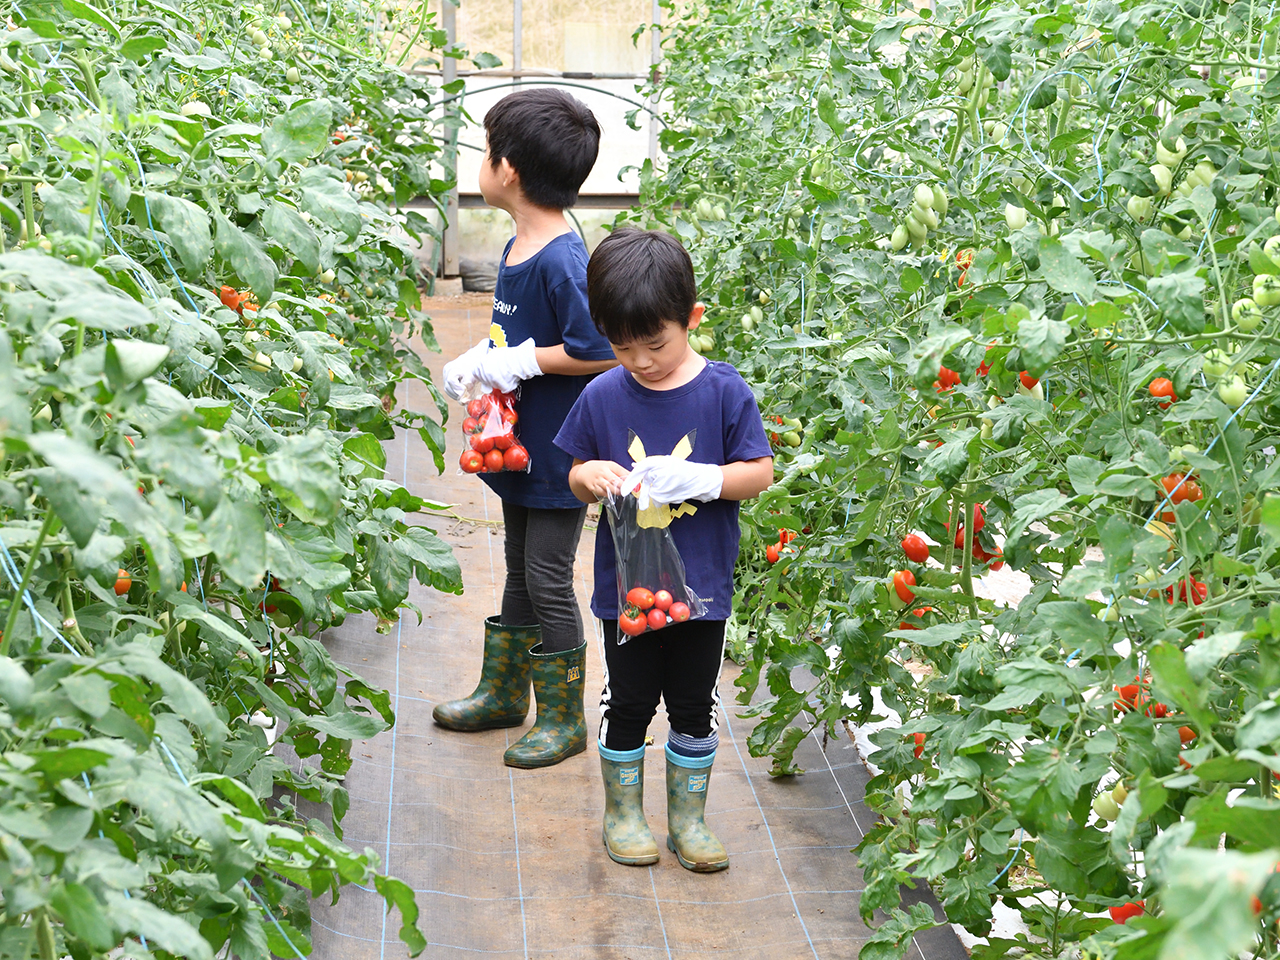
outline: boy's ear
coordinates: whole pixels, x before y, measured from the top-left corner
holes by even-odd
[[[519,176],[518,171],[514,168],[506,157],[502,157],[499,162],[496,172],[499,180],[504,188],[509,186],[514,183],[518,185],[519,181]]]
[[[705,305],[701,302],[696,302],[689,316],[689,321],[687,325],[687,329],[692,330],[697,328],[702,321],[705,311]]]

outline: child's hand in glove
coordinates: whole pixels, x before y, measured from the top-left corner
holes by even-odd
[[[513,392],[520,382],[543,374],[536,358],[535,341],[531,338],[514,347],[492,348],[482,357],[475,371],[476,380],[489,388],[506,393]]]
[[[667,455],[648,456],[639,462],[622,483],[622,494],[636,492],[641,509],[647,508],[650,500],[664,504],[677,504],[686,500],[711,501],[720,497],[724,479],[724,472],[719,465],[692,462]]]
[[[446,363],[443,369],[443,389],[447,396],[459,402],[475,383],[477,369],[489,350],[489,339],[487,337],[455,359]]]

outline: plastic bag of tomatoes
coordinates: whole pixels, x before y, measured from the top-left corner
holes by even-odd
[[[519,442],[516,431],[518,416],[515,408],[516,394],[493,391],[466,403],[467,416],[462,422],[462,429],[468,443],[460,458],[460,470],[465,473],[527,472],[530,467],[530,459],[527,449]]]
[[[703,604],[687,584],[685,567],[661,511],[652,510],[640,511],[636,495],[610,496],[604,502],[610,525],[615,552],[618,589],[619,629],[618,644],[622,645],[631,637],[663,629],[672,624],[702,617],[706,612]]]

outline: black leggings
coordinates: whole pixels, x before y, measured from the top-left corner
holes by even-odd
[[[602,714],[600,737],[607,749],[625,751],[641,747],[660,698],[665,704],[671,729],[687,736],[705,739],[718,727],[718,681],[724,657],[725,620],[692,620],[629,638],[619,646],[616,620],[607,620],[603,623],[606,673],[601,702]]]
[[[501,610],[502,623],[509,625],[540,624],[542,633],[543,653],[557,653],[578,648],[584,643],[584,631],[573,582],[574,562],[587,508],[551,509],[528,508],[503,501],[505,540],[506,579]]]

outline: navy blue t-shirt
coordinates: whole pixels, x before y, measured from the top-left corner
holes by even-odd
[[[614,360],[612,348],[590,319],[586,289],[587,248],[577,233],[559,235],[529,259],[511,267],[505,263],[514,238],[508,242],[499,264],[490,334],[493,347],[516,346],[532,337],[539,348],[563,344],[569,357],[584,360]],[[580,508],[582,504],[569,489],[568,474],[573,459],[554,445],[553,438],[591,377],[548,374],[522,381],[517,406],[519,439],[530,454],[530,472],[504,472],[480,476],[502,500],[531,508]]]
[[[559,447],[580,460],[611,460],[629,469],[635,464],[630,449],[633,434],[643,445],[644,455],[671,455],[683,438],[692,438],[688,461],[720,465],[772,456],[756,401],[747,384],[731,364],[711,361],[690,383],[668,391],[654,391],[642,385],[621,366],[598,376],[587,386],[554,441]],[[730,617],[733,592],[733,572],[739,546],[739,501],[720,499],[706,503],[688,502],[697,512],[671,520],[670,530],[685,567],[687,584],[706,606],[705,619],[722,620]],[[607,520],[602,518],[597,531],[592,612],[601,619],[617,618],[617,589],[614,546]]]

